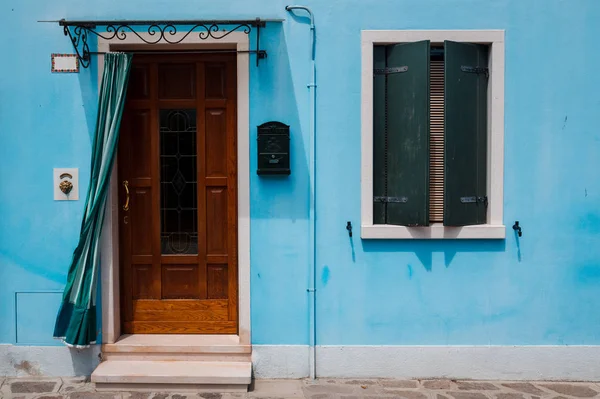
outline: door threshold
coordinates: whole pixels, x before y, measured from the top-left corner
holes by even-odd
[[[204,353],[239,354],[249,354],[252,350],[251,345],[247,344],[241,344],[239,335],[220,335],[180,334],[127,334],[121,336],[115,343],[102,345],[102,351],[110,353]]]

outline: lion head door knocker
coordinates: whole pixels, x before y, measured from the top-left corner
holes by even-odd
[[[60,175],[60,177],[61,182],[59,183],[59,187],[62,192],[66,195],[68,196],[72,190],[73,188],[73,183],[70,181],[74,178],[71,174],[67,173],[64,173]]]

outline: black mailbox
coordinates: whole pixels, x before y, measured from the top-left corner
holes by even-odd
[[[290,157],[289,153],[290,143],[290,137],[289,126],[280,122],[272,121],[258,126],[258,165],[257,174],[262,175],[288,175],[291,173],[290,168]]]

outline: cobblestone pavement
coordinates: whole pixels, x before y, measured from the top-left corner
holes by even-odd
[[[271,399],[275,398],[306,399],[448,399],[559,399],[600,398],[600,383],[550,382],[470,381],[442,380],[341,380],[322,379],[314,381],[308,380],[259,380],[254,382],[249,392],[245,394],[178,392],[97,392],[92,384],[85,378],[56,378],[40,379],[0,377],[0,398],[45,399],[231,399]]]

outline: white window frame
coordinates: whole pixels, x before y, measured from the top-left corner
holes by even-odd
[[[506,229],[503,223],[504,118],[504,75],[505,63],[504,30],[362,30],[361,35],[362,80],[361,89],[361,238],[366,239],[505,239]],[[487,190],[489,201],[487,213],[487,224],[458,227],[447,227],[440,223],[434,223],[425,227],[413,227],[373,224],[373,46],[380,45],[414,42],[428,40],[433,44],[442,44],[446,40],[490,45],[488,93],[488,125]]]

